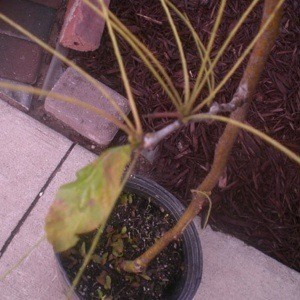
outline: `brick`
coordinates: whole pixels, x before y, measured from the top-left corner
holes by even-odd
[[[56,9],[60,8],[61,4],[62,4],[62,0],[29,0],[31,1],[48,7]]]
[[[29,84],[34,84],[37,79],[42,53],[42,49],[37,45],[28,41],[5,35],[0,35],[0,77],[11,80]]]
[[[80,0],[70,0],[68,6],[60,38],[60,42],[63,46],[79,51],[91,51],[95,50],[99,47],[105,24],[104,20],[100,17],[85,4]],[[110,0],[104,0],[105,4],[109,7]],[[91,1],[99,7],[97,0]]]
[[[106,119],[90,111],[74,105],[72,104],[54,100],[50,93],[45,102],[45,109],[57,118],[74,129],[82,135],[102,146],[106,146],[111,142],[118,130],[116,126]],[[76,98],[97,108],[104,110],[120,119],[119,115],[109,102],[99,91],[95,86],[90,83],[74,70],[72,68],[68,68],[51,91]],[[127,99],[117,93],[108,87],[101,83],[98,84],[101,84],[126,114],[129,113],[129,107]]]
[[[55,17],[55,10],[51,8],[25,0],[0,0],[0,11],[5,15],[10,18],[30,32],[36,36],[44,41],[48,40],[51,29],[54,23]],[[10,26],[3,21],[0,21],[0,33],[4,33],[9,35],[23,38],[27,39],[26,37]]]

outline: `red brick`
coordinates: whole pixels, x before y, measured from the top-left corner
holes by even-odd
[[[70,0],[68,6],[60,38],[60,42],[63,46],[79,51],[91,51],[95,50],[99,47],[105,24],[104,20],[100,17],[85,4],[84,4],[82,0]],[[104,0],[105,4],[109,7],[110,0]],[[91,1],[99,7],[97,0]]]
[[[21,0],[0,0],[0,11],[5,15],[10,18],[30,32],[44,41],[47,41],[53,24],[54,24],[56,11],[54,9],[41,5],[29,1]],[[0,21],[0,33],[4,33],[13,36],[15,36],[27,39],[26,37],[22,35],[19,31],[13,28],[3,21]]]
[[[102,146],[106,146],[111,142],[118,130],[117,126],[106,119],[93,112],[73,104],[55,100],[49,94],[45,102],[45,109],[57,118],[84,136]],[[120,119],[119,115],[112,105],[110,103],[99,91],[96,87],[71,68],[68,68],[55,85],[52,91],[61,94],[76,98],[97,108],[102,109]],[[127,99],[120,95],[116,92],[103,84],[100,83],[116,102],[125,114],[129,113],[129,107]]]
[[[36,3],[41,4],[48,7],[52,8],[57,9],[61,6],[62,2],[62,0],[29,0]]]
[[[39,46],[31,42],[21,39],[4,35],[0,35],[0,77],[24,83],[33,84],[36,82],[37,77],[41,60],[42,50]]]

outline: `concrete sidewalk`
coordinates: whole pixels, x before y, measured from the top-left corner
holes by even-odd
[[[1,222],[0,241],[1,254],[0,263],[0,274],[13,265],[43,234],[43,225],[45,215],[57,189],[62,184],[74,179],[76,170],[94,159],[95,155],[74,144],[64,137],[34,120],[0,100],[0,145],[1,149],[0,164],[0,218]],[[204,255],[204,267],[202,283],[195,299],[300,299],[300,274],[290,269],[253,248],[230,236],[214,232],[210,228],[200,233]],[[0,298],[4,300],[27,299],[48,300],[65,299],[58,275],[51,247],[45,240],[6,280],[0,283]]]

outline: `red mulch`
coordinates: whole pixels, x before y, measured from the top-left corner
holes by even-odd
[[[225,176],[213,194],[214,205],[210,223],[214,228],[230,233],[296,270],[300,270],[300,199],[299,195],[300,179],[299,167],[284,156],[257,138],[245,132],[241,132],[230,159]],[[285,10],[280,35],[269,59],[248,117],[248,123],[262,130],[294,151],[299,153],[300,147],[299,123],[300,101],[300,5],[298,1],[288,0],[285,4]],[[198,124],[175,133],[159,145],[159,154],[150,173],[160,183],[187,204],[191,189],[195,188],[204,177],[209,169],[212,161],[215,144],[225,126],[218,124]],[[122,1],[112,0],[111,8],[125,24],[147,44],[171,74],[177,88],[181,89],[183,81],[179,57],[172,34],[163,11],[158,0],[134,0]],[[136,98],[145,129],[152,131],[162,128],[170,119],[150,119],[145,116],[150,113],[161,112],[173,109],[167,97],[138,58],[124,41],[120,40],[121,49]],[[107,32],[105,32],[100,49],[94,52],[82,54],[74,53],[74,59],[98,79],[120,92],[124,94],[118,68]],[[259,5],[251,14],[215,69],[217,81],[221,79],[257,31],[263,5]],[[206,42],[217,12],[217,1],[193,0],[173,0],[177,7],[186,12],[202,39]],[[243,1],[229,0],[213,52],[221,45],[240,15],[251,1]],[[199,63],[194,45],[188,30],[178,21],[180,34],[183,41],[190,72],[195,77]],[[243,68],[239,68],[215,99],[220,102],[229,102],[239,83]]]

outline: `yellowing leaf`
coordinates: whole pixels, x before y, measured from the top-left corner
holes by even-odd
[[[94,230],[100,226],[104,226],[122,190],[122,177],[125,167],[129,163],[131,155],[131,147],[128,145],[118,147],[109,149],[103,152],[96,161],[80,170],[77,174],[77,179],[73,182],[62,186],[59,190],[46,218],[46,223],[45,227],[47,238],[57,252],[65,251],[73,246],[77,243],[79,234],[85,233]]]

